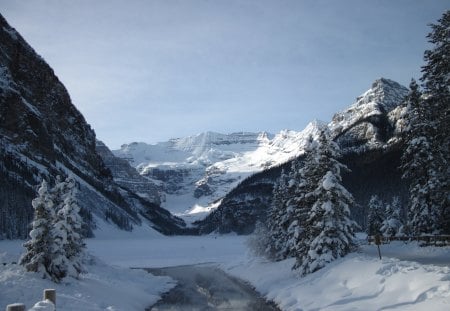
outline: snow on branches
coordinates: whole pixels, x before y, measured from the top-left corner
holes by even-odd
[[[58,177],[55,186],[50,190],[47,183],[43,181],[38,191],[38,196],[33,200],[32,204],[35,211],[30,238],[24,245],[26,252],[21,258],[20,263],[29,271],[41,273],[44,278],[50,278],[56,282],[67,276],[78,277],[79,273],[83,272],[82,261],[83,252],[85,247],[81,234],[81,228],[82,220],[79,214],[80,209],[77,203],[76,196],[77,186],[75,180],[69,176],[64,182]]]
[[[348,169],[336,160],[339,153],[338,147],[329,137],[328,133],[323,129],[318,142],[310,139],[304,158],[293,161],[290,173],[283,172],[274,188],[274,196],[272,205],[268,212],[266,231],[259,232],[267,243],[267,247],[263,252],[269,259],[280,260],[290,257],[296,257],[296,262],[293,268],[302,275],[313,272],[323,267],[327,263],[346,255],[352,249],[354,236],[353,229],[355,225],[354,221],[350,219],[350,208],[354,203],[352,195],[342,186],[341,171]]]

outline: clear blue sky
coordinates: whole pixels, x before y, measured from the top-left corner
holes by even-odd
[[[0,11],[50,65],[67,88],[74,103],[94,128],[98,137],[113,149],[133,141],[155,142],[199,133],[207,130],[225,133],[237,131],[267,131],[275,133],[282,129],[301,130],[312,119],[330,120],[333,114],[349,105],[379,77],[386,77],[407,85],[412,77],[418,78],[423,61],[423,52],[428,46],[425,36],[430,30],[427,24],[435,22],[450,5],[449,0],[271,0],[215,0],[126,0],[120,1],[92,0],[42,0],[30,1],[0,0]]]

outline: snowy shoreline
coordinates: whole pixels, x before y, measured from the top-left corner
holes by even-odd
[[[291,270],[293,259],[273,263],[252,256],[247,249],[245,236],[228,235],[186,236],[174,236],[168,237],[156,234],[118,232],[114,235],[110,232],[99,233],[97,238],[87,240],[88,250],[96,259],[96,264],[87,265],[89,273],[83,275],[79,281],[67,277],[58,285],[35,274],[26,272],[18,265],[0,265],[0,309],[8,304],[20,301],[30,307],[40,299],[44,288],[56,287],[58,295],[58,307],[63,310],[121,310],[125,311],[142,310],[156,302],[161,294],[171,289],[176,283],[167,277],[156,277],[142,270],[128,268],[135,267],[155,268],[212,262],[231,275],[247,282],[267,299],[275,301],[282,310],[371,310],[390,309],[436,311],[447,310],[450,303],[450,270],[448,266],[425,265],[414,262],[385,257],[380,261],[377,257],[374,246],[363,246],[360,253],[353,253],[330,264],[313,274],[300,278]],[[434,260],[450,262],[450,248],[419,247],[416,243],[406,244],[400,242],[381,246],[384,256],[428,257],[429,262]],[[22,250],[22,241],[0,241],[0,262],[16,261]]]

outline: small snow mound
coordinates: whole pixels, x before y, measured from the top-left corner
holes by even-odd
[[[28,310],[31,311],[54,311],[55,309],[55,305],[49,300],[45,300],[37,303],[30,309]]]

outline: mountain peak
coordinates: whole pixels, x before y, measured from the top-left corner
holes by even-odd
[[[362,120],[378,115],[381,115],[390,112],[400,104],[408,93],[408,89],[400,84],[392,80],[384,78],[379,78],[373,82],[371,88],[356,98],[356,101],[345,110],[334,115],[329,125],[329,127],[334,136],[338,135]]]
[[[378,104],[379,106],[387,112],[390,111],[396,107],[408,93],[408,89],[397,82],[386,78],[379,78],[373,82],[371,88],[357,98],[353,106],[357,106],[366,105],[372,103]]]

